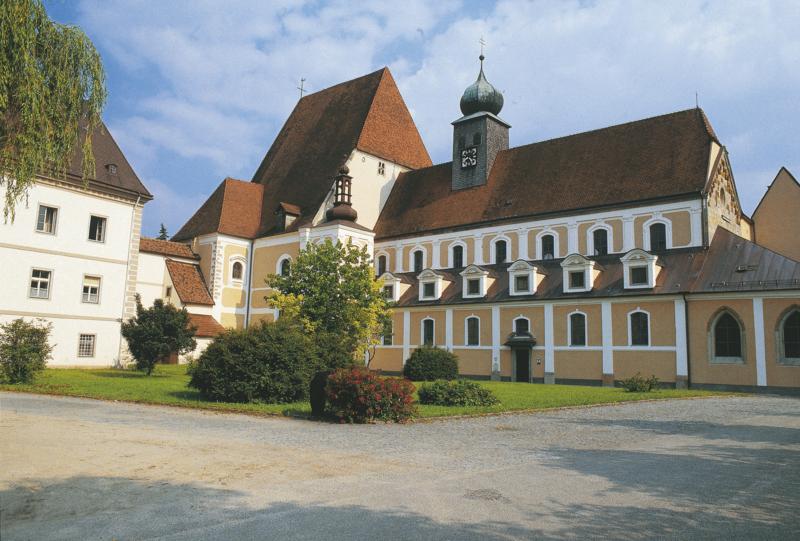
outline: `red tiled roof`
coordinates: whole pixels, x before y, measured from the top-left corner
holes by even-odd
[[[183,304],[190,304],[213,305],[214,303],[209,292],[201,271],[199,265],[175,261],[168,258],[165,262],[171,279],[179,298]]]
[[[195,336],[201,338],[213,338],[224,332],[225,328],[210,315],[189,313],[190,324],[197,328],[196,329]]]
[[[218,187],[206,201],[173,237],[174,241],[188,240],[201,235],[217,232],[233,236],[247,238],[254,238],[257,234],[261,219],[263,186],[259,184],[235,179],[227,177]],[[274,209],[271,209],[268,214],[272,216]]]
[[[454,229],[480,223],[514,219],[651,200],[699,194],[705,187],[711,142],[717,139],[701,109],[693,109],[505,150],[498,154],[486,185],[455,191],[451,190],[451,162],[400,174],[375,226],[376,238],[381,239],[409,235],[425,231]]]
[[[198,255],[192,252],[191,248],[187,245],[182,243],[143,237],[140,240],[139,248],[140,252],[156,254],[167,256],[178,257],[193,259],[199,259]]]

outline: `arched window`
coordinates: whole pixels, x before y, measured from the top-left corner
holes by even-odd
[[[502,263],[506,262],[507,258],[507,242],[504,240],[499,240],[494,243],[495,253],[495,263]]]
[[[723,311],[715,320],[712,328],[713,358],[722,361],[742,361],[742,329],[736,318],[729,311]]]
[[[587,341],[586,338],[586,315],[580,312],[576,312],[569,315],[569,346],[586,346]]]
[[[650,251],[654,252],[665,251],[667,248],[667,232],[665,223],[654,223],[649,226]]]
[[[460,268],[464,266],[464,249],[462,245],[456,245],[452,247],[451,259],[453,268]]]
[[[634,311],[629,314],[629,343],[633,346],[650,346],[649,314],[647,312],[639,311]]]
[[[555,238],[552,234],[548,234],[541,237],[541,251],[542,259],[547,260],[555,258]]]
[[[781,361],[793,364],[800,364],[800,309],[794,309],[784,318],[780,328]]]
[[[471,316],[466,318],[466,327],[465,334],[466,332],[465,341],[467,346],[480,346],[480,319],[476,316]]]
[[[530,323],[528,319],[523,317],[519,317],[514,320],[514,333],[518,335],[526,334],[530,332]]]
[[[422,319],[422,343],[425,345],[434,346],[434,338],[435,324],[434,320],[430,318]]]
[[[387,262],[387,257],[384,255],[379,255],[378,258],[378,268],[377,272],[378,276],[382,276],[386,272]]]
[[[421,250],[416,250],[413,254],[413,262],[414,272],[419,273],[423,271],[424,265],[424,252]]]
[[[232,266],[231,277],[234,280],[242,280],[243,276],[243,263],[236,261],[238,262],[234,262]]]
[[[604,255],[608,254],[608,230],[600,228],[594,230],[592,234],[593,236],[593,255]]]
[[[281,262],[280,267],[280,274],[285,276],[289,274],[291,269],[291,261],[288,257]]]

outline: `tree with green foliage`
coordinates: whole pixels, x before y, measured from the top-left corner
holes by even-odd
[[[24,199],[37,174],[47,174],[63,179],[78,147],[82,143],[82,163],[84,180],[95,175],[95,164],[92,149],[92,133],[101,123],[100,115],[106,99],[105,75],[100,56],[92,43],[82,30],[74,26],[58,24],[49,18],[40,0],[3,0],[0,4],[0,174],[0,187],[5,186],[4,217],[14,219],[15,205]]]
[[[155,237],[159,240],[168,240],[168,234],[165,226],[164,223],[161,223],[159,233],[157,237]]]
[[[179,309],[161,299],[156,299],[152,307],[144,308],[137,293],[136,298],[136,316],[128,321],[122,323],[122,334],[128,344],[128,348],[135,361],[137,370],[144,370],[149,376],[157,363],[166,360],[172,353],[181,354],[192,351],[197,347],[194,338],[196,328],[191,325],[188,312],[185,308]]]
[[[10,383],[31,383],[37,373],[45,368],[53,348],[49,343],[49,335],[51,331],[52,325],[41,320],[26,322],[23,318],[19,318],[0,326],[0,376]]]
[[[372,261],[366,249],[352,244],[327,240],[322,243],[308,243],[291,266],[290,272],[285,275],[269,275],[265,283],[275,291],[265,299],[275,308],[281,311],[281,317],[298,318],[310,334],[314,335],[323,368],[332,369],[352,364],[363,357],[366,351],[378,341],[390,316],[389,304],[382,293],[382,284],[375,278]]]

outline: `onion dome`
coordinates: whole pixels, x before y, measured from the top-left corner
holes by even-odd
[[[484,56],[480,55],[481,68],[477,80],[464,91],[460,103],[461,112],[466,116],[480,112],[487,112],[498,115],[503,106],[504,100],[502,94],[489,83],[485,77],[483,70],[483,64]]]

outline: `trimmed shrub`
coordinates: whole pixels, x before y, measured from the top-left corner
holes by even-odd
[[[219,336],[209,345],[196,362],[189,367],[190,380],[189,386],[200,391],[202,398],[218,401],[243,402],[285,403],[307,400],[310,381],[317,368],[317,362],[313,356],[309,357],[309,351],[313,351],[313,343],[300,326],[283,317],[275,323],[265,323],[243,330],[229,330]]]
[[[423,384],[418,391],[420,404],[426,404],[446,406],[492,406],[500,402],[491,390],[475,382],[463,379],[451,381],[441,380]]]
[[[432,381],[441,379],[446,380],[452,380],[458,378],[458,363],[457,356],[447,350],[435,347],[428,346],[424,346],[415,350],[406,362],[403,372],[405,377],[413,381]]]
[[[52,325],[41,320],[27,322],[21,317],[6,324],[0,325],[0,378],[13,384],[20,383],[31,383],[38,372],[44,369],[52,351],[52,347],[48,341]]]
[[[342,422],[361,423],[380,421],[404,422],[412,418],[417,411],[413,402],[414,384],[402,378],[382,378],[364,367],[338,369],[329,376],[326,390],[330,413]]]
[[[619,383],[627,392],[649,392],[658,388],[659,382],[658,378],[654,375],[652,375],[648,378],[643,377],[638,371],[637,374],[627,379],[620,380]]]

